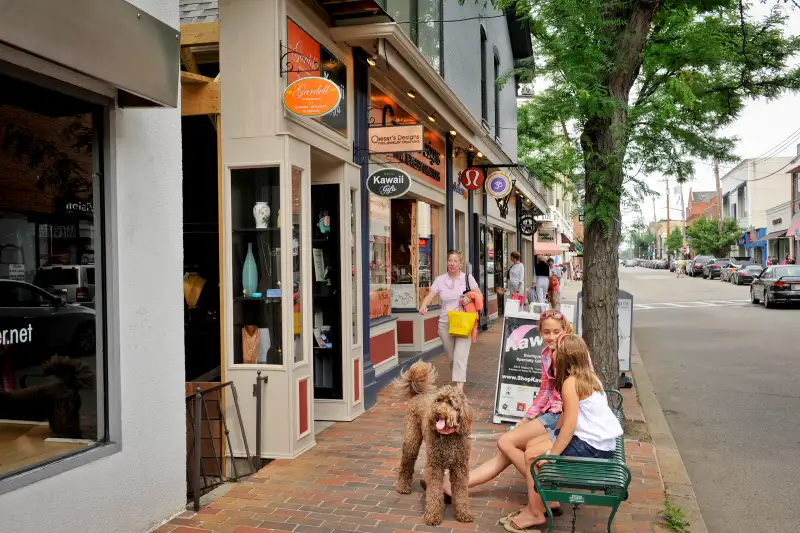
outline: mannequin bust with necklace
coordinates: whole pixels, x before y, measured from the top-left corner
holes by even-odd
[[[189,309],[195,309],[196,307],[205,284],[207,281],[196,272],[186,272],[183,278],[184,294],[185,302]]]

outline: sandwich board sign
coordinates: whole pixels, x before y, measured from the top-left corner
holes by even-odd
[[[497,377],[493,422],[497,424],[504,422],[516,423],[522,418],[538,393],[541,385],[542,361],[541,354],[544,344],[538,328],[538,315],[530,313],[507,314],[504,318]]]
[[[618,292],[618,329],[619,347],[618,351],[619,367],[620,372],[631,372],[632,331],[633,313],[633,294],[620,290]],[[582,292],[578,292],[577,306],[575,310],[575,319],[574,323],[577,334],[582,336]]]

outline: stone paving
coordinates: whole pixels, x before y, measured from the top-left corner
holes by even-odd
[[[197,513],[187,511],[154,531],[158,533],[263,533],[271,531],[306,533],[455,533],[459,530],[504,532],[497,520],[520,508],[526,498],[524,480],[512,467],[492,482],[471,490],[471,504],[475,522],[466,524],[454,521],[449,505],[442,526],[428,527],[422,520],[424,495],[418,483],[426,452],[421,450],[416,470],[414,493],[399,495],[394,489],[399,461],[406,404],[390,386],[379,394],[376,406],[353,422],[335,424],[317,435],[317,446],[297,459],[275,461]],[[496,437],[509,427],[491,423],[501,327],[499,323],[481,335],[471,351],[467,392],[476,414],[471,462],[477,466],[496,452]],[[620,533],[649,533],[660,530],[658,513],[664,506],[663,486],[652,445],[630,439],[626,444],[627,462],[634,476],[629,500],[622,505],[615,519],[613,531]],[[582,506],[577,510],[576,533],[605,532],[609,509]],[[565,515],[556,519],[555,531],[560,533],[572,531],[571,505],[565,505]],[[632,412],[642,413],[635,404],[635,393],[627,389],[625,401]],[[442,355],[434,360],[442,376],[447,366]]]

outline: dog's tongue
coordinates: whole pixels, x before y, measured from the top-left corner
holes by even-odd
[[[443,419],[439,419],[436,424],[437,431],[438,430],[442,430],[445,428],[446,424],[444,420]]]

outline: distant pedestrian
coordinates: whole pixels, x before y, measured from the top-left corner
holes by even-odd
[[[535,301],[541,304],[547,304],[547,293],[549,286],[550,271],[545,256],[540,255],[536,257],[536,263],[534,267],[534,271],[535,277],[534,281],[535,297]]]
[[[685,274],[685,269],[686,265],[684,260],[682,257],[678,260],[676,269],[677,271],[677,277],[679,278],[683,278]]]
[[[512,251],[510,257],[512,265],[509,271],[509,280],[508,287],[512,295],[520,295],[524,296],[524,282],[525,272],[523,263],[521,261],[521,254],[517,251]]]

